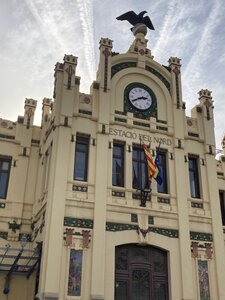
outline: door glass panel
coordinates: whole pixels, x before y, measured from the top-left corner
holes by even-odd
[[[159,251],[154,251],[153,254],[153,258],[154,272],[165,272],[166,270],[165,258],[165,254],[162,252],[158,250]]]
[[[132,300],[149,300],[150,298],[150,283],[149,285],[150,280],[150,276],[149,271],[145,270],[133,270],[132,275],[132,295],[131,293]]]
[[[154,300],[165,300],[167,299],[166,284],[161,282],[154,282]]]
[[[119,270],[127,270],[127,249],[125,248],[121,248],[121,250],[120,248],[118,252],[117,250],[116,257],[116,269]]]

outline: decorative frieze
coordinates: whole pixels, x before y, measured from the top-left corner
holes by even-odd
[[[203,203],[193,202],[191,202],[191,207],[196,208],[204,209],[203,208]]]
[[[138,230],[138,225],[129,224],[119,223],[106,222],[106,231],[112,231],[116,232],[117,231],[134,230]]]
[[[169,91],[170,91],[170,84],[165,77],[161,76],[163,75],[151,67],[150,66],[146,66],[146,70],[153,74],[154,75],[158,78],[159,78]]]
[[[72,188],[73,191],[86,192],[88,191],[88,187],[87,186],[83,186],[73,185]]]
[[[72,227],[89,228],[93,228],[93,220],[89,219],[84,219],[68,217],[65,217],[64,220],[64,226]]]
[[[116,191],[112,191],[112,196],[117,197],[125,197],[125,192]]]
[[[197,232],[191,231],[190,234],[190,239],[192,240],[203,241],[207,241],[212,242],[213,240],[213,235],[210,233]]]
[[[170,199],[168,198],[164,198],[158,197],[158,203],[169,204],[170,204]]]
[[[122,63],[117,64],[113,66],[112,65],[111,72],[111,78],[117,73],[122,70],[127,68],[136,67],[136,62],[124,62]]]
[[[175,229],[157,228],[159,227],[149,227],[149,231],[152,232],[162,235],[166,236],[170,238],[179,238],[179,231]]]

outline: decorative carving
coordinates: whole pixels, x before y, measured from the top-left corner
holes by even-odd
[[[73,65],[69,65],[67,69],[66,70],[67,74],[68,74],[67,89],[70,89],[71,87],[71,83],[72,75],[76,73],[75,72],[72,66]]]
[[[104,72],[104,92],[107,92],[107,88],[108,74],[108,58],[111,54],[111,53],[108,48],[105,48],[103,51],[103,53],[105,57]]]
[[[89,236],[90,230],[82,230],[83,237],[82,242],[83,249],[84,248],[88,248],[89,247],[89,243],[90,241]]]
[[[66,228],[66,244],[67,246],[71,246],[72,244],[72,238],[74,229],[70,228]]]
[[[192,257],[194,258],[198,258],[198,244],[200,243],[196,242],[192,242],[191,244],[192,248]]]
[[[176,65],[173,70],[173,71],[175,74],[176,91],[176,92],[177,108],[180,108],[180,98],[179,83],[179,77],[180,71],[178,67]]]
[[[211,243],[205,243],[206,251],[206,258],[208,259],[212,259],[212,247]]]
[[[138,230],[137,231],[139,235],[141,233],[144,238],[146,238],[146,236],[149,231],[149,229],[143,229],[139,227],[138,226]]]
[[[21,224],[18,224],[14,219],[12,223],[10,222],[8,222],[9,226],[9,229],[12,229],[12,232],[16,233],[16,230],[20,230]]]

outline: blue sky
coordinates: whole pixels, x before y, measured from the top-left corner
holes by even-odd
[[[155,60],[162,64],[167,65],[169,57],[176,56],[182,59],[182,75],[183,99],[186,103],[186,112],[190,116],[190,109],[198,103],[198,90],[207,88],[212,91],[214,102],[214,108],[217,148],[221,148],[220,143],[225,131],[225,108],[224,104],[225,92],[225,4],[224,0],[162,0],[153,1],[145,0],[140,1],[132,0],[30,0],[0,0],[0,38],[1,42],[0,53],[0,118],[16,121],[18,115],[23,114],[24,98],[33,98],[38,100],[38,106],[36,114],[35,123],[40,125],[41,103],[44,97],[53,98],[54,66],[57,61],[61,62],[65,54],[73,54],[78,57],[77,75],[81,77],[81,92],[89,92],[89,86],[95,78],[98,62],[98,49],[100,37],[107,37],[113,40],[114,50],[121,53],[127,51],[133,40],[133,36],[129,29],[131,25],[127,22],[120,22],[116,20],[117,16],[131,9],[138,13],[143,10],[147,10],[156,30],[147,33],[148,47],[152,50]]]

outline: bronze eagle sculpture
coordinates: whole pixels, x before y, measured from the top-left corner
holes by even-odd
[[[154,27],[149,17],[147,16],[143,17],[145,16],[143,15],[147,13],[147,11],[143,11],[138,14],[137,14],[133,11],[129,11],[121,15],[116,18],[118,20],[122,20],[120,21],[126,20],[131,24],[134,26],[139,23],[145,24],[150,30],[154,30]],[[133,29],[132,27],[131,30]]]

